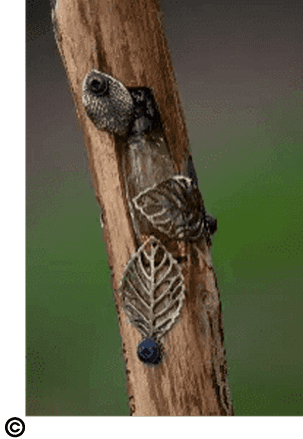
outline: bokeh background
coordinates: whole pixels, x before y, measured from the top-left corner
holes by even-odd
[[[225,341],[230,387],[236,415],[303,416],[303,269],[302,221],[303,209],[303,91],[302,66],[303,38],[303,3],[291,1],[209,1],[192,0],[176,1],[162,0],[167,36],[189,131],[191,146],[200,186],[207,210],[218,219],[218,230],[213,239],[212,252],[223,306]],[[27,416],[129,415],[122,350],[105,246],[84,143],[77,127],[75,114],[64,71],[55,45],[50,18],[50,3],[46,0],[28,0],[27,4],[26,107],[27,131],[27,273],[26,318]]]

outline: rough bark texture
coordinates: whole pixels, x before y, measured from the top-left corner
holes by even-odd
[[[130,409],[132,415],[233,415],[233,410],[229,399],[221,317],[221,305],[208,245],[199,250],[192,244],[179,245],[179,255],[189,254],[183,271],[186,281],[186,297],[180,320],[168,334],[164,342],[166,353],[165,361],[155,367],[147,367],[138,360],[136,347],[141,338],[139,332],[128,323],[121,307],[121,299],[117,290],[125,267],[131,255],[136,251],[134,235],[126,201],[119,149],[113,136],[97,130],[91,121],[86,117],[82,103],[82,82],[86,74],[93,68],[108,73],[128,87],[152,86],[159,106],[166,136],[176,171],[180,173],[189,147],[185,123],[175,83],[172,65],[163,29],[160,8],[157,0],[58,0],[53,15],[54,31],[61,57],[64,64],[77,113],[84,131],[85,142],[89,153],[91,170],[94,178],[96,198],[104,210],[104,236],[110,265],[125,359]]]

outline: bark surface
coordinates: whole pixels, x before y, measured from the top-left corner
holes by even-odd
[[[186,295],[180,319],[167,335],[164,341],[166,354],[163,363],[152,368],[140,363],[135,348],[141,339],[139,332],[129,324],[121,307],[121,298],[118,291],[119,283],[128,260],[136,250],[134,234],[126,200],[121,163],[121,147],[111,135],[97,130],[91,121],[86,117],[82,102],[82,82],[87,73],[93,68],[107,73],[118,79],[127,87],[152,87],[159,107],[170,151],[176,172],[181,173],[189,151],[189,143],[183,113],[179,99],[171,61],[163,29],[162,16],[158,1],[152,0],[58,0],[53,14],[54,31],[61,58],[65,68],[78,119],[83,129],[85,142],[88,149],[91,170],[94,180],[96,198],[104,210],[104,235],[110,267],[125,361],[130,409],[130,413],[137,416],[182,415],[234,415],[230,401],[227,380],[220,297],[211,260],[209,244],[205,242],[199,248],[193,244],[177,244],[178,256],[186,256],[183,269],[186,285]]]

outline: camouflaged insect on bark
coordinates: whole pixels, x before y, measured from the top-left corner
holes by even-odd
[[[123,145],[121,160],[125,182],[126,196],[138,245],[137,251],[130,259],[126,266],[120,285],[123,307],[130,323],[138,329],[144,338],[139,344],[137,352],[140,360],[148,364],[158,364],[161,358],[160,339],[171,329],[180,315],[184,297],[184,279],[177,262],[160,241],[152,235],[161,231],[169,240],[198,242],[209,236],[215,229],[216,222],[212,217],[206,215],[202,198],[198,188],[197,178],[190,155],[183,167],[183,175],[177,175],[174,170],[173,161],[170,155],[156,102],[152,90],[146,87],[127,88],[119,81],[104,73],[93,70],[86,75],[83,84],[83,102],[87,115],[98,129],[104,130],[121,137]]]

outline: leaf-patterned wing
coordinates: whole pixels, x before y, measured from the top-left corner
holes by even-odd
[[[151,222],[153,226],[173,239],[186,240],[194,241],[200,238],[204,228],[205,211],[202,198],[195,180],[180,175],[169,179],[142,192],[133,198],[134,206]]]
[[[82,88],[82,102],[85,108],[87,115],[99,130],[103,130],[121,135],[127,134],[131,120],[133,116],[134,107],[134,103],[130,93],[124,85],[119,81],[111,76],[97,70],[93,69],[86,75],[83,81]]]
[[[120,289],[122,296],[122,302],[123,308],[129,319],[132,325],[136,327],[144,337],[162,337],[172,326],[179,315],[182,307],[184,296],[184,279],[178,264],[172,256],[160,242],[154,236],[147,240],[130,259],[125,269],[124,275],[120,284]]]

